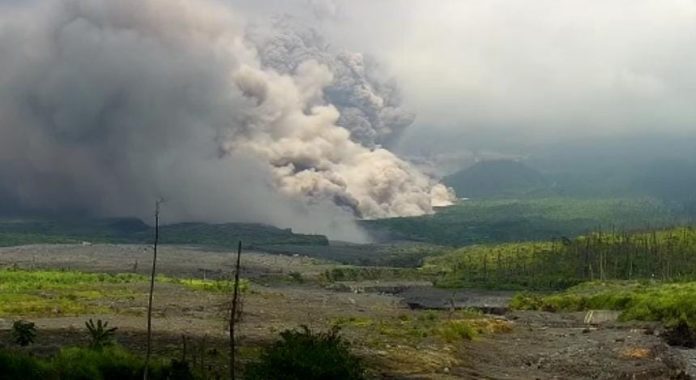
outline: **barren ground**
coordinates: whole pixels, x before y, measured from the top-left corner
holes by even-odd
[[[261,347],[274,339],[281,330],[306,325],[314,329],[326,329],[335,324],[342,325],[342,334],[353,343],[356,351],[366,361],[372,378],[399,379],[669,379],[685,366],[693,351],[681,351],[668,347],[655,334],[647,334],[652,326],[611,323],[598,326],[584,325],[584,314],[528,312],[515,312],[500,316],[477,315],[466,311],[436,310],[412,310],[401,296],[369,292],[380,287],[351,284],[341,289],[366,289],[368,293],[326,289],[319,280],[320,274],[336,264],[308,258],[245,252],[243,258],[243,276],[252,281],[251,289],[244,295],[243,318],[240,328],[240,355],[243,361],[255,358]],[[156,289],[154,326],[157,354],[163,357],[182,356],[185,335],[187,357],[212,375],[225,372],[226,323],[224,313],[227,294],[193,290],[174,284],[158,284]],[[133,245],[38,245],[0,249],[0,267],[68,269],[95,272],[148,274],[151,257],[150,247]],[[107,307],[110,312],[99,315],[65,315],[59,310],[30,319],[38,324],[39,336],[34,351],[38,354],[50,354],[66,344],[85,344],[84,321],[89,318],[100,318],[119,328],[117,338],[120,343],[137,352],[144,351],[145,309],[147,302],[147,283],[126,284],[133,292],[132,298],[87,300]],[[217,278],[230,276],[234,253],[179,247],[162,247],[158,263],[159,273],[180,277]],[[478,327],[481,332],[474,340],[442,338],[441,327],[465,319]],[[509,294],[459,291],[456,297],[464,306],[483,306],[503,302]],[[409,283],[389,285],[400,287],[404,297],[446,304],[448,292],[420,287],[411,289]],[[10,322],[23,316],[0,315],[0,342],[8,342]]]

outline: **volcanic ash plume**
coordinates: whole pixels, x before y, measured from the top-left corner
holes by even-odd
[[[224,4],[199,0],[63,0],[15,6],[2,12],[0,21],[0,197],[28,208],[80,209],[103,215],[145,215],[158,195],[171,199],[167,212],[174,218],[219,221],[241,220],[288,225],[325,233],[309,221],[325,215],[345,215],[345,210],[365,219],[431,213],[432,207],[449,203],[454,194],[384,148],[369,148],[351,139],[351,132],[339,125],[342,115],[325,97],[325,90],[337,83],[329,67],[309,58],[287,72],[263,66],[238,17]]]
[[[251,27],[248,37],[256,46],[262,65],[272,68],[281,73],[293,74],[304,61],[314,60],[326,66],[332,73],[334,79],[323,88],[324,98],[331,104],[338,108],[340,114],[337,124],[351,131],[351,139],[366,146],[388,145],[398,137],[404,129],[413,123],[415,116],[402,105],[400,90],[394,80],[384,73],[376,61],[363,54],[344,50],[334,51],[317,30],[288,16],[274,17],[269,25]],[[314,2],[314,9],[323,9],[329,6],[336,7],[332,2]]]

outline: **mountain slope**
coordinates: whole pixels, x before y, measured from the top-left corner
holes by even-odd
[[[443,182],[454,189],[458,196],[468,198],[479,198],[528,195],[541,192],[548,192],[549,187],[547,181],[540,172],[518,161],[508,160],[481,161],[474,165],[444,178]]]

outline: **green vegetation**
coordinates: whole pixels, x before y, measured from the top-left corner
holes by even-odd
[[[417,343],[423,340],[438,341],[442,343],[454,343],[464,340],[470,340],[481,334],[511,331],[507,322],[483,317],[479,311],[457,310],[447,312],[430,310],[416,312],[412,315],[404,314],[394,317],[375,319],[364,317],[345,317],[335,320],[334,324],[346,329],[365,329],[371,331],[367,335],[372,337],[373,342],[368,342],[369,346],[381,346],[385,340],[392,341],[400,341],[404,344],[410,344]]]
[[[281,339],[263,352],[259,361],[248,365],[245,375],[245,379],[272,380],[322,380],[326,379],[343,380],[359,380],[364,378],[364,370],[359,359],[350,353],[350,345],[337,334],[339,329],[335,328],[325,333],[315,333],[305,326],[300,330],[287,330],[280,333]]]
[[[450,343],[459,341],[463,339],[466,340],[470,340],[474,338],[477,334],[477,332],[473,326],[466,321],[456,320],[451,320],[445,322],[441,328],[437,331],[438,335],[442,337],[446,341]]]
[[[131,300],[146,293],[145,286],[140,291],[137,287],[124,285],[146,285],[148,280],[145,276],[134,274],[110,274],[69,271],[0,269],[0,316],[15,315],[27,316],[96,314],[109,312],[108,301],[121,300]],[[156,279],[160,283],[182,286],[195,291],[220,292],[229,292],[231,285],[230,280],[211,280],[174,278],[160,275]],[[249,281],[242,279],[239,287],[244,291],[249,288]]]
[[[38,379],[58,379],[57,375],[51,366],[50,362],[42,360],[24,353],[0,350],[0,371],[4,379],[11,380]]]
[[[602,228],[613,228],[619,230],[628,230],[667,227],[691,221],[681,216],[664,202],[650,198],[629,198],[589,199],[557,197],[555,198],[483,200],[464,200],[454,206],[441,209],[436,214],[417,217],[396,218],[365,221],[361,223],[376,236],[390,236],[394,239],[409,240],[445,245],[460,246],[479,244],[548,240],[565,236],[572,238]]]
[[[297,234],[288,229],[282,229],[266,225],[242,223],[214,224],[192,223],[183,223],[160,227],[161,244],[174,244],[195,245],[217,247],[236,247],[239,240],[245,242],[246,247],[252,247],[266,245],[313,245],[324,246],[328,244],[328,240],[325,236]],[[149,233],[143,236],[144,242],[149,242],[153,234]]]
[[[154,234],[154,229],[137,219],[116,218],[114,219],[66,219],[62,220],[44,219],[14,220],[0,220],[0,246],[8,246],[44,243],[78,243],[84,241],[96,243],[119,243],[150,244]],[[326,236],[297,234],[288,229],[282,229],[266,225],[243,223],[215,224],[195,223],[182,223],[160,226],[161,244],[180,244],[227,248],[236,246],[238,241],[242,240],[248,246],[281,244],[286,245],[302,244],[307,245],[328,245]]]
[[[141,380],[144,364],[140,358],[118,346],[112,346],[97,350],[72,347],[62,349],[55,357],[46,359],[33,356],[20,352],[0,350],[0,373],[4,380],[44,379],[49,380]],[[170,363],[154,363],[149,371],[151,380],[163,379],[175,380],[194,379],[193,375],[188,371],[183,372],[174,360]]]
[[[33,271],[6,269],[0,271],[0,315],[13,315],[32,316],[52,314],[74,315],[104,312],[108,310],[98,301],[104,299],[125,299],[134,297],[134,289],[115,285],[132,282],[143,281],[143,277],[131,274],[123,274],[115,275],[86,273],[70,271]]]
[[[157,282],[164,283],[174,284],[183,286],[191,290],[212,292],[217,293],[228,293],[232,291],[233,281],[224,279],[220,279],[216,280],[210,279],[176,278],[163,275],[157,275]],[[245,279],[240,279],[239,286],[240,291],[247,292],[251,285],[249,281]]]
[[[594,233],[571,240],[566,238],[548,242],[469,246],[444,255],[427,259],[421,270],[437,277],[437,285],[444,287],[476,286],[519,289],[562,289],[585,281],[618,279],[623,280],[656,278],[662,280],[696,280],[696,230],[689,228],[675,228],[657,231],[626,233]]]
[[[118,329],[115,327],[108,328],[108,322],[103,322],[100,318],[96,323],[90,318],[85,324],[89,334],[90,342],[90,348],[95,349],[101,349],[106,346],[112,345],[115,341],[113,340],[115,332]]]
[[[549,295],[537,295],[529,293],[523,293],[516,295],[511,304],[511,308],[527,310],[566,311],[580,311],[598,309],[621,310],[620,320],[659,321],[668,325],[676,325],[681,321],[686,321],[691,327],[696,327],[696,282],[674,283],[664,283],[649,281],[616,281],[614,282],[593,282],[585,283],[569,289],[561,293]]]
[[[443,182],[454,189],[457,195],[461,197],[472,198],[513,197],[549,194],[554,191],[541,173],[519,161],[507,160],[491,160],[479,162],[469,167],[444,178]]]
[[[448,288],[471,287],[510,289],[537,288],[565,288],[580,281],[572,277],[568,278],[564,273],[553,272],[548,259],[556,259],[553,243],[517,243],[494,245],[477,245],[461,248],[444,255],[427,259],[421,268],[421,272],[432,275],[435,279],[436,286]],[[544,272],[539,270],[549,267]]]
[[[411,310],[396,314],[373,314],[356,311],[351,315],[345,315],[331,320],[331,324],[340,326],[345,336],[359,340],[361,357],[369,371],[369,378],[382,378],[388,374],[395,378],[418,378],[427,373],[435,373],[445,367],[450,367],[465,363],[458,361],[463,358],[467,361],[469,350],[462,350],[468,346],[467,342],[481,336],[509,332],[512,326],[508,321],[484,316],[481,312],[472,310]]]
[[[35,339],[36,335],[36,328],[34,323],[32,322],[22,320],[18,320],[13,323],[12,328],[12,337],[15,343],[21,346],[27,346],[33,343]]]

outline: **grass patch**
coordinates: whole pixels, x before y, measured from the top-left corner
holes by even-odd
[[[144,277],[132,274],[120,274],[116,275],[87,273],[72,271],[35,271],[6,269],[0,271],[0,315],[11,315],[34,316],[59,314],[64,315],[75,315],[107,312],[108,308],[96,301],[107,299],[123,299],[132,298],[136,295],[133,290],[128,287],[118,285],[144,281]]]
[[[462,340],[472,340],[477,335],[477,331],[470,321],[462,320],[447,320],[436,331],[439,336],[448,343],[451,343]]]
[[[114,346],[97,350],[72,347],[62,349],[54,358],[40,358],[19,352],[0,350],[0,372],[2,379],[11,380],[39,379],[56,380],[77,379],[104,380],[114,379],[125,380],[137,380],[142,379],[142,374],[145,367],[142,359],[118,346]],[[159,379],[183,378],[194,379],[187,367],[183,368],[174,361],[170,363],[156,361],[149,367],[150,378],[154,380]]]
[[[670,326],[686,320],[691,326],[696,326],[696,282],[674,283],[642,282],[592,282],[579,285],[561,293],[548,295],[536,295],[528,293],[522,293],[515,296],[511,304],[511,308],[525,310],[570,311],[582,311],[596,309],[605,309],[622,311],[619,320],[660,321]]]
[[[414,310],[395,315],[376,317],[370,317],[360,314],[333,319],[332,323],[340,326],[345,336],[350,337],[366,363],[372,378],[382,378],[386,372],[397,378],[421,377],[423,373],[440,373],[444,367],[452,368],[463,364],[460,360],[466,356],[466,341],[485,335],[506,332],[512,329],[509,321],[487,318],[477,311],[463,310],[450,311],[432,310]]]
[[[67,271],[1,269],[0,274],[0,316],[13,316],[20,315],[24,317],[52,315],[73,315],[106,313],[110,311],[106,301],[125,300],[132,300],[138,297],[144,297],[146,291],[144,287],[148,282],[148,277],[135,274],[110,274]],[[158,275],[157,282],[181,286],[193,291],[201,291],[217,293],[225,293],[231,290],[231,280],[221,280],[182,279]],[[241,279],[240,288],[245,292],[250,285],[248,280]],[[142,285],[141,290],[133,285]]]
[[[220,280],[181,278],[170,277],[162,275],[157,276],[157,281],[161,283],[166,283],[180,285],[194,291],[204,291],[216,293],[229,293],[232,291],[234,282],[230,280]],[[250,288],[250,282],[245,279],[240,279],[239,286],[240,291],[245,292]]]
[[[453,343],[464,340],[470,340],[482,334],[495,333],[509,331],[509,326],[505,322],[482,317],[481,312],[462,310],[452,312],[430,311],[418,312],[415,316],[404,314],[398,316],[376,319],[362,316],[358,317],[343,317],[335,320],[334,324],[342,328],[364,330],[368,337],[368,345],[380,346],[385,342],[399,342],[405,344],[414,344],[426,340],[436,341],[442,343]]]

